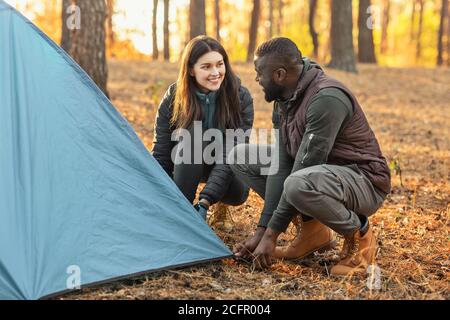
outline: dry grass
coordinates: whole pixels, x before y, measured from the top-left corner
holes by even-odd
[[[450,199],[450,136],[449,132],[450,124],[450,69],[395,69],[361,65],[359,76],[332,71],[328,72],[345,83],[354,91],[361,103],[389,162],[395,161],[403,176],[392,175],[393,191],[382,208],[371,220],[378,237],[379,250],[377,258],[378,265],[381,269],[381,290],[369,290],[366,285],[367,275],[357,277],[336,279],[328,276],[328,268],[336,259],[337,250],[317,255],[303,261],[279,262],[266,271],[254,271],[250,266],[230,260],[177,270],[154,273],[137,279],[119,282],[97,288],[85,289],[79,293],[63,297],[70,299],[450,299],[449,273],[450,269],[449,223]],[[132,124],[147,147],[151,147],[154,116],[160,99],[167,86],[176,79],[177,65],[112,61],[110,68],[110,90],[113,102]],[[256,194],[252,193],[247,203],[231,210],[235,221],[233,230],[228,232],[217,230],[218,235],[231,247],[254,230],[263,202]],[[237,65],[235,69],[254,96],[256,113],[255,128],[271,128],[271,106],[266,103],[254,79],[253,67],[249,65]]]

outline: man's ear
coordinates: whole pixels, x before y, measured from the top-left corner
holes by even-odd
[[[279,68],[275,70],[273,74],[273,79],[276,84],[283,84],[287,76],[287,70],[283,68]]]

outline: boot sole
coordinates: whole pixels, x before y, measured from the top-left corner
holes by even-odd
[[[314,250],[312,250],[309,252],[300,257],[296,258],[297,259],[303,259],[312,255],[314,252],[323,253],[327,251],[331,250],[335,248],[337,244],[335,240],[333,240],[328,243]]]
[[[356,267],[348,272],[347,274],[338,274],[332,273],[332,267],[330,270],[329,275],[332,277],[344,279],[342,278],[351,278],[355,276],[360,276],[366,273],[367,271],[367,269],[363,269]]]
[[[337,244],[335,240],[333,240],[321,246],[309,251],[301,256],[297,257],[289,258],[283,258],[281,259],[288,260],[299,260],[304,259],[310,256],[314,253],[316,252],[321,253],[331,250],[335,248]]]
[[[346,274],[333,274],[331,271],[332,267],[330,270],[330,276],[332,277],[339,278],[343,278],[356,276],[364,274],[367,272],[367,268],[363,269],[357,268],[353,268],[355,269],[351,270]],[[376,257],[377,247],[374,248],[376,248],[370,258],[370,262],[368,266],[372,265],[376,265]]]

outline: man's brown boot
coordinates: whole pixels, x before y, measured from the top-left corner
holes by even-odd
[[[344,276],[355,273],[366,272],[368,266],[374,263],[377,248],[376,247],[376,238],[370,225],[369,226],[366,232],[362,237],[359,230],[345,237],[344,246],[341,255],[341,261],[331,268],[331,275],[338,276]]]
[[[317,251],[322,252],[334,248],[335,244],[333,237],[333,231],[315,219],[304,223],[300,218],[300,223],[298,227],[298,233],[295,239],[287,246],[279,247],[281,246],[276,247],[274,255],[275,258],[284,259],[299,259],[304,258]]]

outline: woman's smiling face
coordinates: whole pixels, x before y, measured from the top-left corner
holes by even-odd
[[[203,92],[215,91],[219,90],[224,78],[226,71],[224,60],[223,56],[219,53],[215,51],[207,53],[200,57],[194,66],[191,70],[191,76],[195,77],[195,79],[198,85],[199,89]]]

